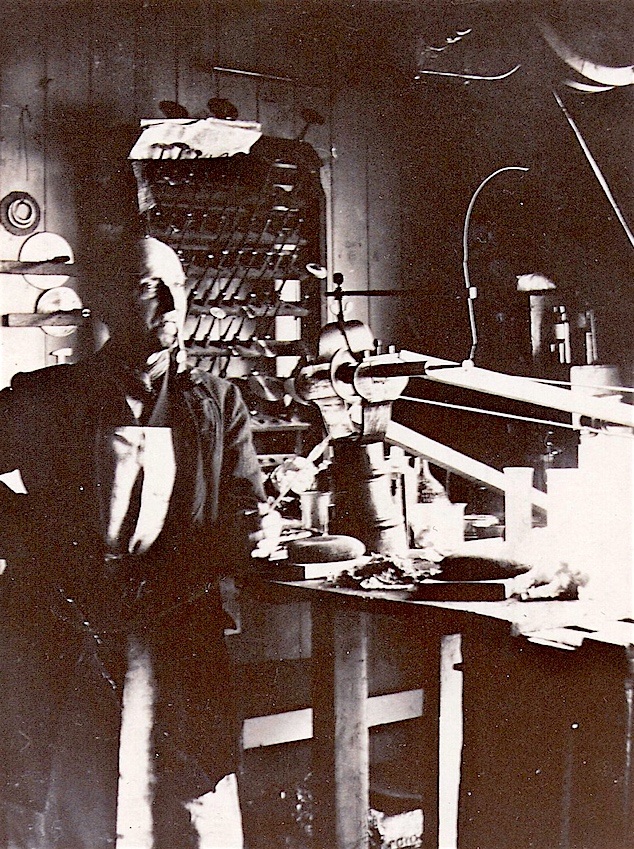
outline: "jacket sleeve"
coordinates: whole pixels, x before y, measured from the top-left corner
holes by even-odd
[[[220,473],[217,527],[222,539],[229,573],[237,573],[248,569],[251,561],[250,554],[252,547],[248,536],[259,528],[258,503],[266,501],[260,466],[252,438],[249,413],[238,388],[229,383],[224,400],[223,458]]]
[[[19,444],[20,419],[19,408],[19,399],[12,388],[6,387],[0,391],[0,474],[7,473],[19,467],[20,461],[18,454]]]
[[[256,510],[258,502],[266,501],[259,462],[252,438],[249,413],[238,388],[230,383],[225,398],[223,449],[223,462],[221,472],[220,503],[219,516],[230,516],[247,511]]]
[[[21,467],[22,461],[22,450],[28,437],[28,431],[23,393],[18,392],[8,387],[0,390],[0,474],[5,474]],[[25,557],[26,551],[25,541],[29,533],[29,521],[28,498],[23,494],[17,493],[4,483],[0,481],[0,558],[8,560]]]
[[[43,368],[32,372],[18,373],[12,379],[11,386],[0,390],[0,474],[18,469],[27,470],[37,466],[44,449],[53,436],[66,430],[68,406],[65,402],[68,391],[68,378],[74,367],[66,365]]]

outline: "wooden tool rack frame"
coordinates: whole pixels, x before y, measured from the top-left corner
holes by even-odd
[[[278,356],[298,356],[315,348],[321,313],[319,281],[306,269],[310,265],[322,265],[325,249],[324,198],[320,180],[321,160],[307,142],[261,136],[248,152],[215,158],[138,160],[133,162],[147,233],[168,243],[180,255],[191,291],[186,329],[186,343],[190,358],[199,367],[235,377],[256,368],[258,372],[276,374],[273,364]],[[278,333],[284,317],[297,319],[295,333]]]

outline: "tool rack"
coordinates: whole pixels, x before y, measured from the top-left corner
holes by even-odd
[[[134,162],[146,233],[168,243],[180,255],[191,291],[184,338],[190,365],[240,382],[252,375],[282,378],[289,376],[299,357],[315,349],[321,320],[320,281],[307,270],[307,266],[323,266],[325,253],[324,197],[320,179],[321,161],[313,148],[305,141],[260,136],[247,152],[213,158],[196,157],[196,151],[186,151],[187,158],[154,158]],[[250,398],[255,430],[262,433],[263,451],[296,450],[298,433],[308,427],[282,409],[266,412],[267,405]],[[272,432],[286,431],[293,445],[270,439]]]
[[[305,142],[261,136],[248,152],[212,159],[154,159],[137,162],[137,179],[151,195],[151,205],[145,214],[146,232],[168,243],[178,252],[185,269],[191,291],[186,336],[189,356],[199,367],[232,376],[244,374],[246,369],[235,360],[274,359],[280,355],[297,356],[315,343],[320,324],[319,283],[306,269],[307,264],[322,264],[324,247],[323,222],[323,194],[319,177],[321,162],[312,147]],[[277,338],[276,329],[290,323],[277,321],[284,316],[298,319],[296,338]],[[277,373],[258,362],[258,370]]]

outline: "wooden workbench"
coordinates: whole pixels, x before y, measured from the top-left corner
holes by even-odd
[[[312,623],[312,716],[315,849],[361,849],[368,846],[369,775],[368,694],[368,616],[387,615],[413,653],[425,645],[424,714],[428,756],[420,766],[420,789],[424,810],[423,849],[630,849],[632,845],[632,712],[634,623],[628,620],[612,622],[576,601],[427,602],[411,600],[403,590],[365,591],[335,588],[320,580],[288,582],[254,579],[241,591],[254,601],[298,607],[297,602],[309,603]]]

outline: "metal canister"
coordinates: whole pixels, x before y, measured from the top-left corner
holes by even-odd
[[[331,532],[349,534],[361,540],[369,552],[406,556],[408,550],[407,537],[401,497],[394,486],[394,477],[390,466],[385,457],[383,442],[364,443],[355,439],[339,439],[332,442],[334,453],[332,471],[334,509],[331,525]]]

